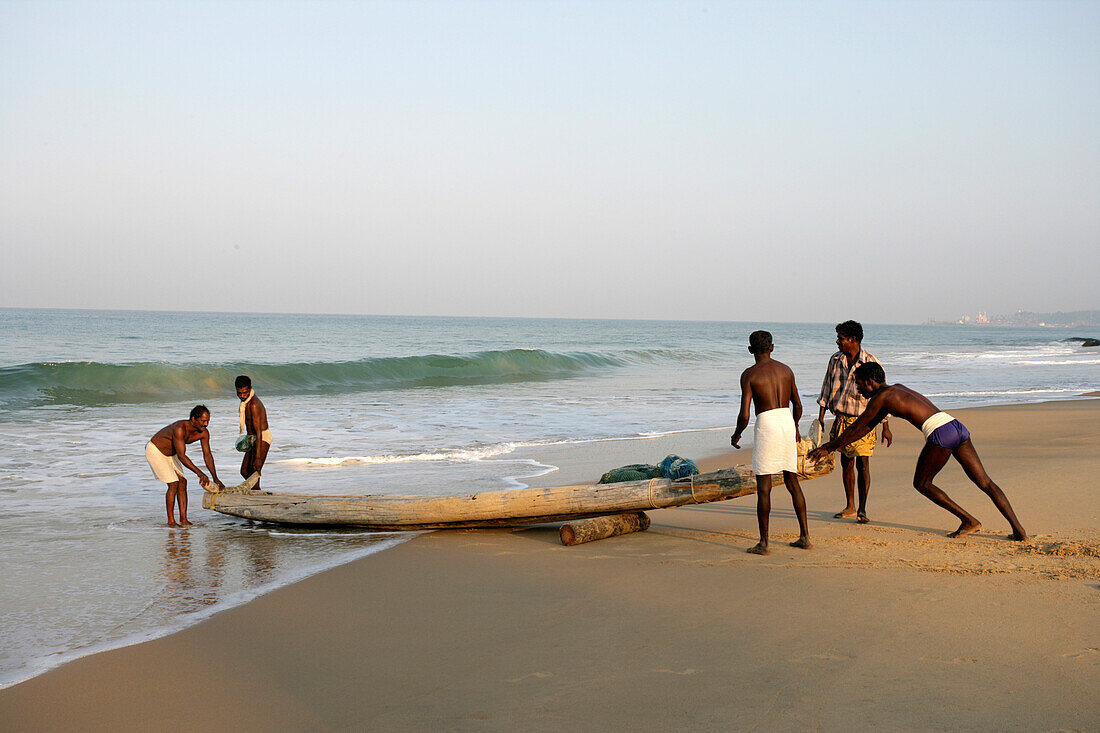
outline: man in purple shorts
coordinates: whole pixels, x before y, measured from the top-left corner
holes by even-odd
[[[866,410],[838,436],[809,454],[808,459],[816,460],[857,440],[888,415],[900,416],[922,431],[927,441],[918,458],[913,485],[922,494],[957,517],[961,522],[960,527],[947,536],[960,537],[981,530],[981,524],[931,482],[953,454],[971,481],[987,494],[1012,527],[1011,540],[1028,540],[1026,532],[1019,522],[1005,494],[988,476],[970,440],[970,433],[962,423],[937,408],[924,396],[899,384],[885,385],[885,374],[880,364],[869,362],[861,365],[853,373],[859,392],[869,400]]]

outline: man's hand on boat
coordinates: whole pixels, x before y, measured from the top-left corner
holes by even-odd
[[[200,474],[200,485],[204,491],[211,493],[216,493],[225,489],[225,487],[222,481],[216,479],[212,481],[204,474]]]

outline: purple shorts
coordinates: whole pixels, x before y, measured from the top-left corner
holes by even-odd
[[[962,443],[970,438],[970,434],[967,428],[960,422],[956,418],[950,422],[943,425],[932,432],[928,439],[932,444],[954,451]]]

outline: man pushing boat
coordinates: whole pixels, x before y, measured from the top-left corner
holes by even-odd
[[[785,485],[791,494],[800,530],[800,536],[791,546],[811,550],[805,500],[797,478],[797,444],[801,439],[796,425],[802,414],[802,408],[793,373],[788,366],[771,358],[773,349],[772,336],[768,331],[754,331],[749,338],[749,350],[755,358],[755,364],[741,374],[741,407],[731,445],[738,449],[741,436],[749,422],[750,404],[755,407],[756,419],[754,438],[753,469],[757,484],[757,510],[760,541],[746,552],[767,555],[772,474],[782,472]]]
[[[889,414],[901,417],[922,431],[927,441],[918,458],[913,485],[920,493],[958,518],[962,524],[949,537],[961,537],[981,529],[981,524],[932,483],[951,455],[960,463],[969,479],[989,497],[1012,527],[1011,539],[1022,541],[1028,538],[1003,491],[988,476],[970,439],[970,433],[962,423],[941,411],[924,396],[900,384],[886,385],[883,367],[877,363],[869,362],[861,365],[853,373],[860,394],[869,399],[866,410],[839,435],[810,453],[807,459],[816,460],[861,438]]]
[[[183,465],[199,476],[200,486],[207,488],[211,481],[186,455],[185,446],[200,440],[205,464],[210,472],[214,484],[224,490],[224,485],[218,478],[209,444],[209,433],[207,428],[211,416],[205,405],[196,405],[191,411],[188,419],[174,422],[158,431],[146,445],[146,458],[156,478],[167,485],[166,497],[167,523],[170,527],[191,525],[187,517],[187,481],[183,474]],[[180,522],[175,521],[174,510],[178,503]]]

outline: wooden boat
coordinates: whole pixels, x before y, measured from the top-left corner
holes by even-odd
[[[298,525],[347,525],[386,531],[507,526],[518,526],[726,500],[755,493],[756,480],[749,466],[740,465],[675,481],[660,479],[604,484],[532,488],[447,496],[419,495],[307,496],[248,490],[248,482],[233,490],[203,494],[203,508],[256,521]],[[827,474],[833,470],[833,460],[831,456],[815,464],[804,463],[800,456],[800,478],[809,479]],[[773,477],[776,487],[783,482],[780,474]]]

